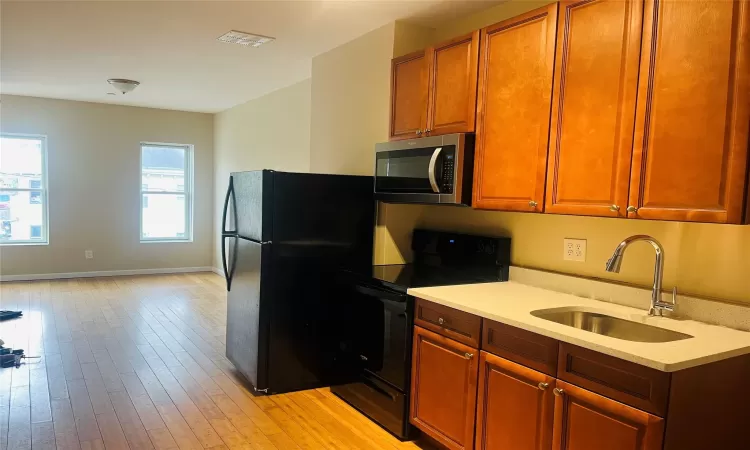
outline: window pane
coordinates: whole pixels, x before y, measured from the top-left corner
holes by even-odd
[[[183,148],[151,146],[142,146],[142,190],[147,191],[159,191],[184,192],[186,160],[186,150]]]
[[[186,237],[186,224],[185,195],[175,194],[144,194],[143,199],[142,222],[142,237],[145,239],[180,239]]]
[[[4,136],[0,138],[0,188],[40,188],[42,184],[42,172],[43,168],[42,157],[42,140],[38,139],[21,138]]]
[[[44,227],[43,220],[44,216],[43,195],[41,191],[24,191],[20,192],[0,191],[0,242],[43,241]]]

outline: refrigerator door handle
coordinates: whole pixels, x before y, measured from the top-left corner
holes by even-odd
[[[235,236],[231,236],[234,240],[234,250],[232,253],[232,259],[231,264],[229,267],[229,271],[226,277],[227,281],[227,290],[230,291],[232,282],[236,267],[237,256],[238,252],[238,238]],[[227,238],[223,238],[224,240]]]
[[[227,218],[229,202],[234,193],[233,184],[233,177],[230,176],[229,184],[227,190],[225,198],[223,207],[222,222],[222,236],[233,235],[236,233],[236,230],[232,231],[226,229]],[[234,212],[235,212],[234,216],[236,219],[236,206]],[[234,201],[233,204],[234,207]]]
[[[226,243],[227,239],[231,238],[233,236],[222,235],[221,240],[221,253],[223,269],[227,286],[227,291],[231,291],[231,277],[233,273],[230,272],[228,265],[226,251]],[[236,257],[236,252],[234,254]]]

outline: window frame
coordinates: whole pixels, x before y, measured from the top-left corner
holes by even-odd
[[[194,176],[194,146],[191,144],[182,144],[142,141],[139,145],[139,216],[139,239],[140,243],[186,243],[193,242]],[[171,147],[181,149],[185,151],[185,172],[184,189],[182,192],[174,191],[149,191],[143,189],[143,147]],[[155,195],[184,195],[185,199],[185,237],[166,238],[162,237],[148,238],[143,235],[144,194]]]
[[[15,241],[0,240],[0,246],[40,246],[49,245],[50,241],[49,236],[50,225],[49,206],[48,162],[47,135],[19,133],[0,132],[0,138],[6,138],[36,140],[41,141],[41,163],[42,167],[41,188],[0,188],[0,190],[8,192],[41,192],[42,218],[42,237],[38,239],[19,240]]]

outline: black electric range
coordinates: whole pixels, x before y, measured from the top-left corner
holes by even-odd
[[[510,261],[510,239],[485,237],[424,230],[415,230],[411,240],[415,263],[399,265],[376,265],[366,270],[341,272],[339,281],[342,291],[339,304],[347,318],[342,330],[343,338],[339,340],[340,360],[345,362],[350,375],[347,382],[331,387],[334,393],[401,439],[409,439],[413,435],[409,420],[409,398],[414,308],[414,298],[407,294],[409,288],[507,281]]]

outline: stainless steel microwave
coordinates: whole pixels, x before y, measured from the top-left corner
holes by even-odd
[[[375,198],[384,202],[399,203],[419,203],[470,206],[472,193],[472,181],[474,154],[474,134],[465,134],[461,133],[376,144],[375,179]]]

